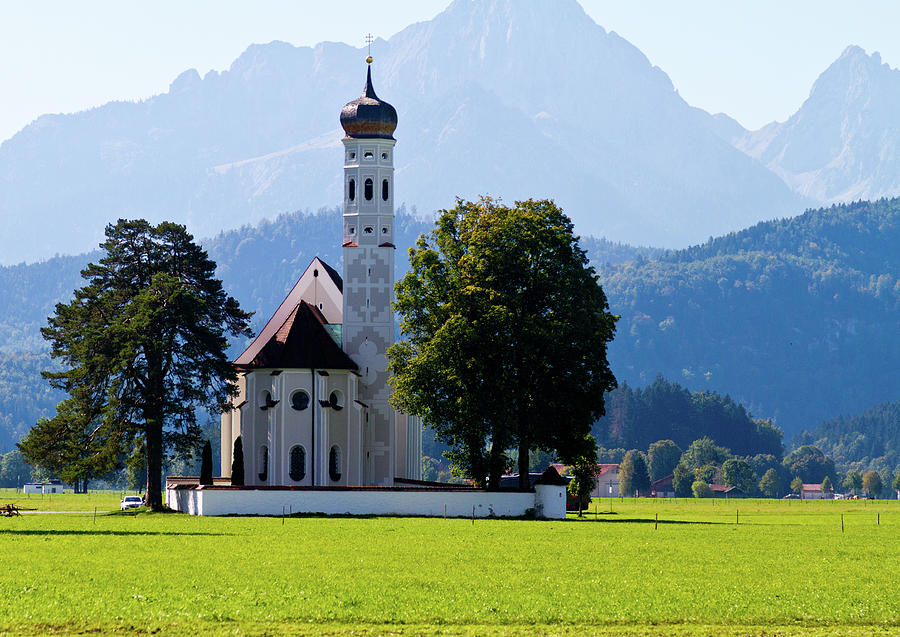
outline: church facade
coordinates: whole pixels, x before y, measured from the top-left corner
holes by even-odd
[[[398,412],[390,406],[386,349],[395,341],[392,302],[394,279],[394,179],[393,156],[397,115],[394,107],[376,97],[369,67],[363,94],[343,107],[340,118],[344,133],[344,193],[342,234],[343,274],[316,257],[256,338],[234,362],[239,372],[239,394],[221,420],[221,476],[230,476],[236,440],[240,439],[244,458],[244,483],[248,486],[393,486],[396,478],[420,480],[422,451],[421,424],[417,418]]]

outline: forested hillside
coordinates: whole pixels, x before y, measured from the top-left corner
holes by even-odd
[[[14,443],[41,416],[51,415],[59,396],[40,378],[40,372],[50,364],[46,346],[39,332],[58,301],[69,300],[74,289],[81,285],[80,271],[88,262],[99,258],[99,251],[88,255],[56,258],[36,264],[0,267],[0,295],[9,301],[0,313],[0,453],[11,449]],[[341,215],[338,209],[310,213],[297,212],[282,215],[274,220],[222,233],[202,243],[218,266],[218,273],[229,292],[247,309],[255,312],[254,325],[258,331],[316,255],[340,270],[342,257],[339,241],[341,234]],[[640,257],[653,258],[662,252],[652,248],[637,248],[588,236],[581,241],[594,263],[615,264]],[[401,207],[396,216],[397,245],[410,247],[420,234],[432,228],[430,223],[408,213]],[[399,249],[395,263],[397,278],[408,268],[406,249]],[[246,343],[233,343],[231,352],[236,355]]]
[[[758,417],[772,417],[789,436],[839,413],[856,413],[878,403],[900,399],[900,387],[895,378],[900,352],[900,199],[856,203],[812,211],[795,218],[763,223],[686,250],[666,253],[656,260],[643,260],[603,269],[603,281],[613,312],[622,315],[609,355],[618,379],[633,385],[647,385],[660,373],[694,390],[709,389],[728,394]]]
[[[645,449],[657,440],[668,439],[673,441],[684,450],[695,440],[707,437],[739,456],[753,456],[759,454],[769,454],[779,458],[783,455],[782,432],[768,420],[754,420],[740,404],[736,404],[730,397],[707,391],[692,393],[680,385],[659,377],[645,388],[633,388],[626,383],[609,393],[606,400],[606,414],[594,426],[592,432],[599,446],[608,448]]]
[[[880,471],[885,468],[892,470],[900,469],[900,401],[887,403],[882,403],[853,416],[840,416],[824,421],[811,431],[804,431],[797,439],[796,443],[814,445],[833,458],[840,469],[853,468],[864,471],[870,469]]]

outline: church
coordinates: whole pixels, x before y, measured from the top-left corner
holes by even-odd
[[[395,341],[392,302],[394,282],[394,180],[393,155],[397,117],[395,108],[376,96],[369,66],[363,95],[344,106],[339,117],[344,131],[343,218],[341,238],[343,266],[341,273],[318,258],[314,259],[256,338],[233,362],[239,374],[238,394],[221,417],[221,475],[205,485],[196,477],[167,477],[166,503],[174,510],[196,515],[272,515],[311,514],[364,515],[409,515],[439,517],[524,517],[565,519],[565,482],[551,467],[535,484],[534,491],[488,491],[470,486],[432,483],[421,481],[422,425],[419,419],[391,408],[386,349]],[[232,479],[232,461],[239,440],[243,455],[243,484]]]
[[[344,106],[339,116],[344,133],[343,223],[341,240],[343,260],[342,274],[318,258],[314,259],[254,341],[233,363],[239,372],[239,393],[221,419],[221,476],[230,477],[235,443],[240,437],[244,460],[244,484],[248,486],[303,486],[308,487],[393,486],[396,479],[417,480],[421,478],[422,441],[420,420],[390,407],[386,349],[395,341],[392,305],[394,281],[394,178],[393,155],[398,114],[392,105],[378,98],[372,85],[370,56],[364,93]]]

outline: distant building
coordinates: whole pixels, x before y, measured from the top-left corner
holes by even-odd
[[[592,495],[595,497],[619,497],[619,487],[620,483],[619,476],[619,464],[597,464],[598,471],[595,477],[596,485]]]
[[[674,474],[669,475],[656,481],[651,482],[651,497],[666,498],[670,498],[675,497],[674,484]]]
[[[23,492],[27,494],[59,494],[63,493],[63,485],[62,481],[54,479],[46,482],[34,482],[23,484]]]
[[[802,486],[801,497],[804,499],[833,499],[833,491],[826,494],[822,493],[821,484],[810,484],[804,483]]]
[[[743,498],[748,498],[747,494],[737,487],[725,485],[726,484],[709,484],[714,498],[732,499]]]

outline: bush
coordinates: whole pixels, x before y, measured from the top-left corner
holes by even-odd
[[[692,485],[691,489],[695,498],[708,498],[712,496],[713,492],[708,483],[701,480],[696,480]]]

